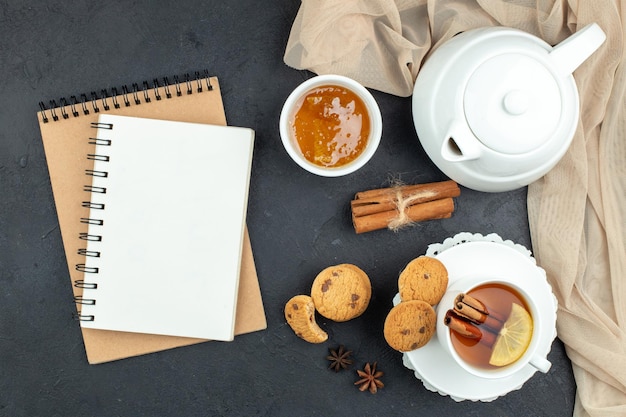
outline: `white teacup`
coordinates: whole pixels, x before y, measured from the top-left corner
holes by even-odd
[[[531,294],[534,288],[531,281],[512,278],[505,281],[481,275],[462,278],[452,283],[437,307],[437,337],[440,343],[461,368],[474,375],[484,378],[504,378],[512,375],[527,366],[531,366],[544,373],[550,369],[551,363],[541,354],[537,351],[542,337],[546,336],[545,326],[550,326],[550,317],[541,311],[546,311],[545,306],[539,306]],[[454,347],[451,339],[450,328],[444,324],[444,319],[448,310],[453,308],[455,298],[461,293],[466,293],[479,286],[491,283],[495,283],[510,287],[523,297],[533,321],[533,330],[530,344],[522,356],[514,362],[508,365],[489,369],[476,366],[467,362],[459,355]]]

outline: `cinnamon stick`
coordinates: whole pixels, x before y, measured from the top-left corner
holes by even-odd
[[[452,198],[446,198],[444,199],[436,200],[407,207],[404,213],[411,222],[416,222],[435,219],[450,218],[454,209],[454,203]],[[390,210],[363,216],[353,216],[353,223],[355,231],[358,234],[381,229],[388,228],[390,223],[398,217],[398,212],[395,208]]]
[[[486,327],[479,327],[461,317],[453,310],[448,310],[444,318],[444,324],[461,336],[470,339],[476,340],[488,346],[492,346],[495,342],[497,335],[491,331]]]
[[[479,300],[465,293],[460,293],[455,299],[455,304],[463,303],[472,308],[486,315],[489,314],[487,307]]]
[[[490,315],[484,314],[481,312],[472,308],[467,305],[462,303],[455,304],[454,311],[459,315],[476,324],[483,324],[488,327],[492,329],[497,331],[502,327],[502,323]]]
[[[449,180],[446,181],[422,184],[398,186],[394,187],[377,189],[357,193],[354,200],[351,201],[351,207],[353,216],[358,217],[391,210],[396,208],[400,199],[404,200],[409,199],[406,205],[409,206],[439,199],[456,197],[460,195],[460,189],[456,182]]]
[[[471,339],[479,339],[482,337],[482,333],[478,327],[471,323],[465,320],[460,317],[452,310],[448,310],[444,318],[444,324],[456,332],[461,336]]]
[[[484,303],[469,295],[462,293],[455,298],[454,309],[458,314],[477,324],[483,324],[497,331],[501,328],[504,321],[504,319],[499,313],[488,310]]]

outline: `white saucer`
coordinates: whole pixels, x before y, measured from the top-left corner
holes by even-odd
[[[436,257],[444,263],[449,272],[449,284],[469,275],[481,274],[505,277],[514,274],[523,274],[530,280],[534,281],[532,285],[542,287],[546,291],[536,291],[538,304],[548,306],[546,323],[555,323],[557,303],[543,269],[537,266],[529,251],[524,247],[502,239],[494,234],[486,236],[464,233],[448,239],[442,244],[431,245],[426,255]],[[475,376],[462,369],[442,347],[436,335],[422,348],[403,354],[403,365],[414,371],[416,376],[427,389],[444,395],[448,395],[456,401],[470,400],[475,401],[491,401],[521,387],[537,370],[529,364],[518,372],[508,377],[496,379],[486,379]],[[555,326],[547,326],[537,351],[547,357],[556,334]],[[394,305],[399,302],[399,296],[395,295]]]

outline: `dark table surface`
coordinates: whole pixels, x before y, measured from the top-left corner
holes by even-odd
[[[571,366],[560,340],[554,341],[549,357],[554,367],[546,374],[536,374],[520,388],[492,402],[458,402],[427,390],[402,363],[401,355],[387,347],[381,328],[397,288],[397,275],[408,261],[425,252],[428,245],[460,232],[494,233],[530,248],[525,189],[496,194],[482,193],[463,188],[453,218],[428,222],[400,232],[380,231],[356,236],[350,222],[349,203],[355,192],[388,185],[391,178],[415,184],[446,179],[423,152],[412,125],[411,100],[373,91],[383,114],[384,132],[381,145],[371,162],[358,172],[341,178],[321,178],[303,171],[288,157],[279,140],[278,117],[283,102],[293,88],[314,74],[286,67],[282,58],[299,0],[248,1],[71,1],[41,2],[13,0],[0,2],[0,292],[0,416],[204,416],[221,415],[272,416],[570,416],[576,393]],[[219,77],[228,123],[255,129],[256,141],[248,211],[248,222],[268,324],[267,330],[239,336],[231,343],[210,342],[99,365],[87,365],[79,326],[71,317],[75,308],[37,119],[38,101],[205,69]],[[320,321],[331,337],[325,344],[313,345],[298,339],[284,321],[283,306],[292,295],[308,292],[314,276],[326,266],[344,262],[356,263],[370,275],[373,288],[372,302],[364,315],[347,323]],[[386,386],[375,395],[355,389],[355,369],[370,361],[377,361]],[[340,374],[327,370],[326,352],[341,343],[354,351],[355,367]]]

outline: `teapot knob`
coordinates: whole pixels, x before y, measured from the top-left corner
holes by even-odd
[[[513,90],[505,94],[503,101],[503,106],[506,112],[510,114],[515,116],[524,114],[528,110],[529,104],[529,99],[528,95],[524,92],[520,90]]]

